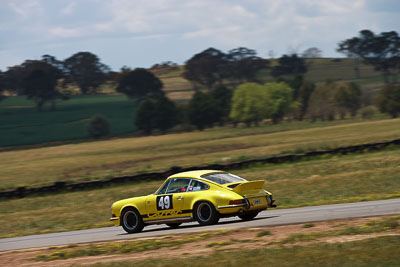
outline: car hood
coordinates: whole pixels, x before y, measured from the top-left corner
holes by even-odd
[[[143,201],[144,203],[146,196],[142,196],[138,197],[135,197],[124,199],[117,201],[112,204],[112,209],[119,209],[127,204],[136,203],[140,202],[138,201]]]

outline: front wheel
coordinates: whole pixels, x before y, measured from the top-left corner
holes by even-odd
[[[193,211],[193,215],[196,221],[201,225],[210,225],[218,223],[219,219],[219,215],[214,206],[214,205],[208,202],[201,202],[196,204]]]
[[[144,227],[144,224],[142,219],[139,213],[136,209],[132,208],[128,208],[124,209],[121,215],[122,221],[121,219],[121,224],[123,228],[128,234],[135,233],[141,232]]]
[[[258,214],[258,212],[250,212],[252,213],[248,213],[241,215],[238,216],[238,217],[245,221],[251,220],[255,218]]]

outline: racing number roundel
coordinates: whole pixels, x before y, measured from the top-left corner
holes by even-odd
[[[157,210],[164,210],[173,209],[172,195],[167,195],[163,196],[158,196],[156,200],[157,204]]]

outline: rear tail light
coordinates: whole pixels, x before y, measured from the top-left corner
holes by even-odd
[[[229,201],[229,205],[235,205],[244,203],[244,200],[242,199],[238,199],[240,200],[231,200]]]

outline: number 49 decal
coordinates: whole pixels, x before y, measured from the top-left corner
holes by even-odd
[[[157,210],[162,210],[173,209],[172,200],[172,195],[166,195],[164,196],[158,196],[156,200],[157,204]]]

